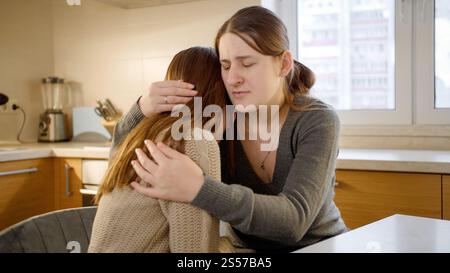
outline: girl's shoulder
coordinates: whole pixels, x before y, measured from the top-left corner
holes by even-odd
[[[186,155],[190,156],[190,153],[194,153],[202,155],[206,154],[209,155],[216,153],[219,153],[219,146],[214,136],[211,131],[196,127],[195,127],[190,130],[189,134],[186,134],[190,137],[185,140],[185,147]]]
[[[191,133],[191,139],[185,140],[184,150],[185,148],[185,154],[193,160],[202,170],[206,174],[212,177],[216,181],[221,181],[220,158],[220,151],[219,146],[214,136],[210,131],[200,128],[194,128]]]

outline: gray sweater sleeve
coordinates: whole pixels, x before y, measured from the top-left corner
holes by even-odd
[[[110,160],[112,158],[117,149],[120,144],[131,130],[145,117],[139,107],[138,103],[140,98],[132,105],[130,110],[119,120],[115,126],[113,131],[112,144],[109,156]]]
[[[301,240],[311,226],[323,205],[327,194],[331,190],[335,169],[335,164],[338,151],[339,120],[336,113],[331,110],[304,112],[303,118],[298,118],[296,123],[293,127],[292,141],[296,152],[282,192],[277,196],[256,194],[249,188],[236,184],[229,185],[222,183],[218,183],[209,177],[205,177],[205,183],[191,204],[208,211],[220,219],[229,223],[235,228],[244,233],[264,238],[288,245],[293,245]],[[278,149],[288,149],[281,145]]]

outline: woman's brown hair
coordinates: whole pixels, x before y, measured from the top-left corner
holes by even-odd
[[[274,13],[267,9],[259,6],[251,6],[240,10],[222,25],[217,34],[215,41],[215,46],[217,54],[219,55],[219,45],[221,37],[227,33],[232,33],[238,36],[251,47],[258,52],[264,55],[276,57],[282,55],[285,51],[289,49],[289,41],[286,27],[283,23]],[[300,107],[294,103],[294,98],[298,95],[306,98],[315,82],[315,75],[309,68],[297,61],[294,61],[294,66],[286,80],[285,96],[287,104],[292,108],[299,111],[304,110],[311,105],[304,105]]]
[[[127,136],[120,145],[112,158],[102,183],[95,198],[95,202],[97,205],[102,196],[107,193],[111,192],[116,188],[128,186],[132,181],[136,180],[137,175],[131,165],[131,161],[136,159],[135,148],[142,148],[148,155],[148,151],[144,144],[145,139],[156,141],[157,136],[162,132],[166,131],[161,139],[157,139],[167,144],[178,151],[183,152],[183,140],[178,141],[172,140],[170,127],[180,118],[176,117],[171,117],[171,112],[164,112],[142,120]],[[220,63],[216,54],[213,48],[203,47],[193,47],[182,51],[175,55],[170,64],[166,73],[165,80],[182,80],[195,85],[195,89],[198,93],[197,96],[201,98],[203,107],[213,104],[225,109],[226,101],[226,90],[221,78]],[[192,99],[186,106],[194,113],[194,103]],[[205,117],[201,119],[203,125],[209,120]],[[191,125],[195,116],[191,113]]]

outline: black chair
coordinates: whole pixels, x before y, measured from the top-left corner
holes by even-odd
[[[97,206],[61,210],[35,216],[18,223],[0,232],[0,253],[87,253],[88,248],[91,236],[92,228],[97,209]],[[241,247],[235,247],[229,237],[223,235],[220,239],[219,252],[226,253],[249,253],[254,252],[254,250]]]
[[[0,232],[0,253],[68,253],[73,252],[86,253],[89,245],[93,223],[97,209],[97,207],[85,207],[55,211],[29,218],[10,227]]]

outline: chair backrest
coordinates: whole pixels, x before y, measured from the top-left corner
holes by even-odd
[[[95,205],[94,207],[85,207],[55,211],[33,217],[18,223],[0,232],[0,253],[62,253],[77,252],[86,253],[89,245],[92,228],[97,208]]]

